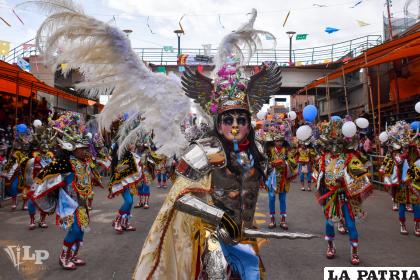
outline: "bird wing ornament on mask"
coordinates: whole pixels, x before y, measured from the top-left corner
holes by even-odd
[[[272,34],[265,31],[252,29],[255,21],[257,13],[253,8],[251,19],[237,30],[224,37],[219,47],[216,62],[215,72],[215,80],[205,76],[197,71],[193,72],[187,68],[182,78],[182,87],[188,97],[192,98],[206,111],[210,113],[210,115],[219,114],[225,111],[235,109],[240,109],[248,111],[258,111],[265,102],[268,96],[275,94],[281,88],[281,70],[275,63],[267,64],[263,64],[260,71],[247,79],[243,77],[241,72],[240,67],[247,64],[249,60],[261,44],[260,35],[269,35],[274,38]],[[245,47],[247,51],[244,55],[240,47]]]
[[[109,94],[112,90],[112,97],[97,118],[100,130],[104,128],[108,130],[112,123],[123,112],[137,111],[146,119],[143,123],[146,130],[154,129],[156,136],[155,141],[163,146],[160,152],[171,154],[186,143],[180,131],[178,125],[189,111],[190,105],[190,99],[183,94],[180,85],[180,81],[172,76],[152,73],[131,48],[130,42],[125,33],[115,27],[87,15],[70,0],[42,0],[38,1],[27,1],[23,4],[29,5],[34,4],[44,9],[49,7],[49,15],[37,32],[37,46],[45,57],[45,61],[54,68],[63,63],[67,64],[65,75],[72,69],[77,69],[86,79],[75,87],[84,91],[91,97]]]

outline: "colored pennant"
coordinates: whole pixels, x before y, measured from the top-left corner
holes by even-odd
[[[156,72],[161,73],[166,73],[166,67],[164,66],[158,66]]]
[[[148,28],[151,33],[151,34],[155,34],[152,30],[149,24],[149,15],[147,18],[147,23],[146,24]]]
[[[306,40],[307,39],[307,35],[309,34],[297,34],[296,36],[296,40]]]
[[[324,31],[329,34],[339,31],[339,29],[332,27],[326,27]]]
[[[198,65],[197,67],[197,71],[201,73],[202,72],[203,72],[204,67],[202,66],[204,65]]]
[[[370,25],[370,24],[360,20],[356,20],[356,21],[360,28],[361,27],[362,27]]]
[[[283,26],[284,28],[289,17],[291,11],[289,9],[289,12],[287,14],[283,24]]]
[[[185,72],[185,66],[178,66],[178,71],[181,72]]]
[[[14,9],[12,9],[12,11],[14,14],[23,25],[24,25],[24,23],[22,19],[18,16]]]
[[[10,50],[10,42],[4,41],[0,41],[0,55],[4,55],[3,56],[8,54]]]
[[[275,40],[275,39],[272,35],[268,34],[265,35],[266,40]]]
[[[11,27],[11,23],[10,25],[3,17],[0,17],[1,20],[9,27]]]
[[[163,50],[166,52],[174,52],[174,50],[173,46],[163,46]]]

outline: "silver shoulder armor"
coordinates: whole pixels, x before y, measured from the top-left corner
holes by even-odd
[[[200,179],[214,168],[222,168],[226,166],[226,155],[223,149],[222,143],[215,137],[211,137],[198,140],[190,146],[189,146],[184,154],[181,158],[176,170],[177,174],[178,174],[192,180],[196,181]]]

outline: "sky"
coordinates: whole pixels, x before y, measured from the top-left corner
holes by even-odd
[[[176,35],[172,32],[179,27],[179,21],[184,14],[181,23],[185,33],[181,40],[181,47],[188,48],[200,48],[204,44],[210,44],[216,48],[222,37],[248,20],[251,9],[256,7],[258,14],[254,28],[272,32],[277,40],[276,48],[287,50],[289,41],[285,31],[294,31],[300,34],[308,34],[307,40],[293,41],[293,48],[298,49],[332,44],[367,35],[382,35],[382,16],[386,11],[385,0],[259,0],[141,0],[74,0],[84,8],[86,14],[115,25],[121,29],[130,29],[134,31],[130,36],[133,48],[171,46],[176,47],[177,43]],[[46,17],[45,13],[33,7],[19,7],[15,11],[25,24],[22,24],[12,11],[16,4],[25,2],[21,0],[0,0],[0,16],[12,25],[9,27],[0,20],[0,40],[9,41],[13,47],[33,38],[38,27]],[[404,2],[411,1],[410,10],[417,13],[418,0],[393,0],[391,10],[393,17],[402,17]],[[341,30],[332,34],[328,34],[324,31],[326,27],[333,27]],[[263,40],[263,48],[273,48],[272,41]],[[370,24],[362,28],[358,25],[357,20]],[[290,10],[289,16],[284,26],[285,18]]]

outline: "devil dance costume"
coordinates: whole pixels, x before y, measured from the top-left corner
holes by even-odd
[[[73,270],[78,266],[85,265],[85,261],[79,257],[79,251],[83,243],[84,234],[89,228],[89,213],[87,207],[87,200],[92,191],[89,161],[90,156],[88,148],[89,139],[86,135],[86,129],[80,114],[71,112],[64,114],[54,121],[50,121],[50,125],[58,132],[57,140],[62,150],[55,161],[42,170],[35,180],[37,186],[33,196],[33,200],[37,207],[46,213],[56,213],[56,221],[59,226],[67,232],[63,242],[63,248],[59,258],[59,263],[64,269]]]
[[[351,252],[351,264],[358,265],[360,261],[358,253],[358,248],[359,240],[355,222],[358,219],[363,218],[365,214],[361,207],[361,202],[371,193],[372,187],[369,179],[369,175],[363,164],[357,151],[357,137],[348,131],[356,131],[356,124],[351,121],[342,120],[321,123],[319,127],[320,133],[319,139],[317,140],[323,151],[318,162],[317,170],[314,175],[317,182],[318,200],[323,207],[324,213],[326,219],[325,226],[326,233],[325,238],[328,242],[326,257],[330,259],[334,258],[336,251],[335,246],[333,241],[335,237],[334,224],[344,220],[349,232],[349,236]],[[299,139],[305,141],[309,139]]]
[[[24,124],[19,124],[15,127],[13,149],[10,156],[1,173],[1,177],[5,178],[5,182],[6,192],[12,197],[12,210],[15,210],[17,206],[17,196],[19,192],[22,192],[22,198],[23,202],[22,209],[27,210],[28,193],[30,189],[30,186],[26,185],[25,174],[25,169],[27,168],[27,164],[29,160],[31,136],[31,130]]]
[[[111,168],[111,176],[109,186],[109,198],[113,198],[117,195],[121,194],[123,198],[123,204],[120,208],[116,217],[112,225],[117,233],[122,233],[125,231],[134,231],[137,229],[129,224],[129,219],[131,215],[131,211],[133,204],[133,194],[137,195],[137,187],[143,179],[143,176],[141,162],[141,158],[134,151],[134,145],[132,145],[132,149],[125,152],[122,158],[118,162],[116,166]]]
[[[276,227],[275,214],[275,209],[276,193],[279,197],[280,207],[280,228],[287,230],[288,226],[286,222],[287,211],[286,204],[286,200],[287,194],[290,188],[290,182],[296,174],[296,168],[295,153],[288,143],[291,139],[291,120],[280,118],[272,120],[268,125],[264,125],[269,129],[264,135],[264,139],[268,146],[267,150],[268,164],[268,172],[269,176],[266,185],[268,189],[269,201],[269,208],[271,220],[268,226],[271,229]]]
[[[56,146],[53,129],[47,126],[44,126],[40,120],[35,120],[33,124],[34,126],[34,131],[31,143],[33,147],[33,156],[26,165],[25,174],[26,185],[31,187],[30,191],[28,194],[28,213],[30,218],[29,229],[32,230],[36,228],[35,219],[36,211],[37,209],[35,204],[32,199],[33,194],[38,186],[34,181],[42,169],[43,169],[53,161],[54,157],[53,153],[50,151],[50,147]],[[38,224],[39,228],[47,228],[48,226],[46,220],[47,213],[41,210],[40,211],[40,220]]]
[[[220,46],[216,69],[218,76],[215,82],[199,73],[187,70],[182,82],[187,95],[216,115],[214,136],[198,140],[186,150],[177,167],[179,175],[169,193],[145,241],[133,279],[193,279],[198,277],[212,279],[226,279],[233,274],[243,279],[260,279],[262,266],[257,254],[255,237],[310,238],[312,235],[286,233],[264,232],[251,230],[260,182],[263,175],[261,166],[262,156],[254,140],[254,134],[250,125],[250,103],[254,110],[259,110],[266,97],[278,92],[281,81],[280,68],[275,66],[265,67],[248,81],[242,77],[237,60],[232,58],[232,53],[243,59],[239,46],[245,44],[254,52],[259,41],[258,35],[270,33],[252,29],[257,13],[253,10],[251,20],[236,31],[226,36]],[[127,139],[136,138],[143,126],[147,131],[153,128],[156,133],[155,143],[162,145],[159,152],[171,156],[184,146],[185,141],[179,129],[180,121],[189,113],[190,99],[180,94],[180,86],[177,80],[151,72],[130,48],[130,43],[125,34],[116,28],[85,15],[78,7],[66,8],[47,18],[49,28],[40,30],[47,37],[40,50],[47,50],[47,57],[58,61],[62,59],[78,67],[90,77],[81,87],[95,94],[105,93],[112,88],[112,97],[98,117],[99,127],[108,129],[122,111],[138,111],[146,120],[128,134]],[[71,47],[62,49],[55,57],[56,40],[62,40],[62,45]],[[119,148],[122,155],[127,149],[122,142]],[[162,100],[171,105],[170,109],[162,107]],[[93,55],[93,51],[99,47],[102,55]],[[78,39],[68,35],[78,33]]]
[[[410,137],[410,125],[404,121],[399,121],[382,133],[380,137],[382,144],[388,146],[388,152],[384,160],[379,172],[383,174],[383,180],[386,187],[390,189],[392,195],[395,203],[399,203],[399,209],[400,233],[404,235],[408,235],[406,224],[406,205],[411,203],[414,213],[414,232],[416,236],[420,237],[420,153],[419,136],[418,131],[414,131],[414,136]]]

